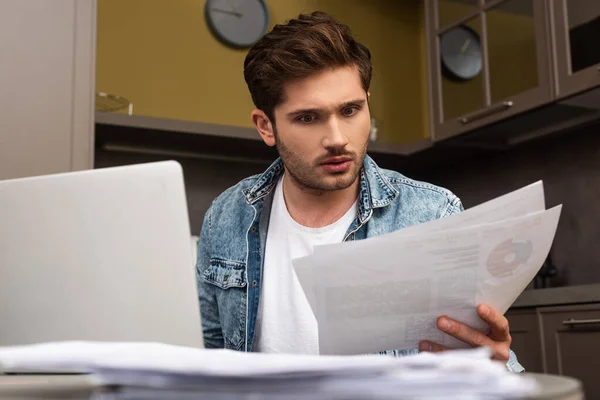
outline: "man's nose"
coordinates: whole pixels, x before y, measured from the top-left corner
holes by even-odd
[[[331,117],[328,122],[325,135],[323,139],[323,146],[326,148],[341,148],[345,147],[348,143],[348,138],[344,133],[340,122],[337,117]]]

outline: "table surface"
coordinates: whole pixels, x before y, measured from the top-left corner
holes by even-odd
[[[569,400],[579,400],[584,398],[583,388],[581,383],[579,380],[569,377],[545,374],[533,373],[525,373],[522,375],[532,377],[537,381],[541,388],[541,393],[533,397],[532,400],[548,400],[552,399]]]
[[[98,386],[89,375],[0,375],[0,400],[9,399],[58,399],[63,398],[87,400]]]
[[[88,399],[95,390],[101,387],[88,375],[34,375],[30,376],[24,375],[0,375],[0,399],[52,399],[65,398],[74,399]],[[584,398],[581,382],[569,377],[532,373],[526,373],[522,375],[533,377],[541,385],[541,393],[527,400],[580,400]]]

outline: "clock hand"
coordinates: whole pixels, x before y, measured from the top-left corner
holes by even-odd
[[[241,13],[233,11],[221,9],[219,8],[212,8],[211,10],[213,11],[222,13],[237,16],[235,17],[241,18],[243,15]]]
[[[233,9],[234,12],[237,12],[237,8],[236,6],[232,4],[231,0],[227,0],[227,2],[230,8]]]
[[[464,43],[462,47],[461,48],[461,54],[464,54],[468,48],[471,42],[470,38],[469,40],[468,38]]]

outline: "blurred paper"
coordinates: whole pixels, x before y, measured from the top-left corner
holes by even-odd
[[[106,342],[66,341],[11,347],[0,347],[0,368],[7,370],[18,370],[72,371],[91,372],[102,369],[137,371],[159,371],[163,373],[178,373],[237,378],[252,377],[299,376],[323,375],[382,370],[394,365],[394,360],[388,357],[368,356],[345,357],[295,356],[280,354],[245,353],[226,349],[202,349],[147,342]]]
[[[414,398],[445,399],[454,396],[472,399],[486,398],[503,399],[522,398],[536,393],[539,389],[533,379],[509,372],[502,363],[490,359],[491,352],[486,348],[464,350],[439,354],[426,353],[400,358],[384,356],[332,357],[309,355],[295,355],[246,353],[220,349],[216,350],[181,347],[158,343],[124,342],[58,342],[26,346],[0,348],[0,368],[34,369],[59,372],[64,369],[87,371],[99,394],[98,399],[130,400],[175,399],[229,399],[233,400],[266,399],[310,399],[349,400]]]
[[[503,314],[533,278],[547,257],[553,240],[561,210],[561,205],[544,212],[542,185],[534,184],[520,191],[524,196],[506,196],[480,206],[461,219],[461,213],[445,219],[455,221],[450,224],[441,220],[419,226],[369,239],[324,246],[310,256],[294,260],[295,271],[318,321],[320,354],[365,354],[379,351],[417,348],[419,341],[427,339],[455,349],[467,346],[436,328],[436,321],[439,316],[446,315],[484,332],[488,328],[476,314],[476,305],[486,302]]]

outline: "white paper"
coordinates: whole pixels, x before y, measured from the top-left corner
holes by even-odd
[[[222,349],[201,349],[146,342],[104,342],[67,341],[24,346],[0,347],[0,368],[5,369],[69,371],[93,371],[104,368],[120,369],[132,371],[154,371],[237,378],[249,377],[302,376],[347,373],[351,371],[386,369],[395,364],[389,357],[368,356],[344,357],[328,357],[301,355],[246,353]]]
[[[123,387],[115,394],[105,387],[102,398],[152,399],[157,398],[214,398],[245,399],[249,397],[274,398],[346,399],[351,398],[396,398],[400,395],[412,398],[446,399],[456,394],[463,398],[519,398],[537,393],[536,381],[509,372],[501,362],[491,361],[489,348],[482,348],[436,354],[426,353],[400,358],[383,356],[335,357],[246,353],[224,350],[208,350],[173,346],[157,343],[60,342],[0,349],[0,368],[12,367],[59,372],[62,368],[88,370],[97,385],[117,385]]]
[[[525,215],[535,212],[545,210],[545,199],[542,180],[534,183],[466,210],[460,213],[402,229],[391,233],[370,238],[371,241],[392,241],[398,238],[418,234],[422,234],[449,229],[463,228],[471,226],[500,221]],[[354,242],[345,242],[332,246],[315,246],[314,254],[330,251],[343,252],[347,246],[356,246]]]
[[[561,205],[550,210],[528,213],[523,216],[488,224],[470,225],[460,229],[424,231],[419,234],[390,234],[375,238],[333,245],[310,256],[293,261],[296,273],[317,319],[319,328],[319,345],[321,354],[365,354],[385,350],[417,348],[419,341],[427,339],[455,349],[468,346],[436,328],[436,321],[439,316],[445,315],[482,331],[488,329],[476,313],[476,305],[485,302],[501,313],[505,312],[535,275],[547,257],[557,227]],[[339,251],[333,248],[344,245],[344,251]],[[393,240],[382,237],[394,235]]]
[[[545,210],[545,199],[542,181],[538,181],[524,187],[468,209],[460,213],[406,228],[386,234],[373,237],[366,241],[349,241],[334,245],[315,246],[314,254],[332,253],[333,254],[344,253],[348,247],[353,248],[357,251],[362,248],[369,248],[375,241],[386,241],[394,243],[397,239],[408,236],[441,231],[447,229],[466,228],[466,227],[501,221]],[[303,289],[308,300],[314,311],[315,295],[310,286]],[[303,271],[308,282],[312,282],[312,270]]]

